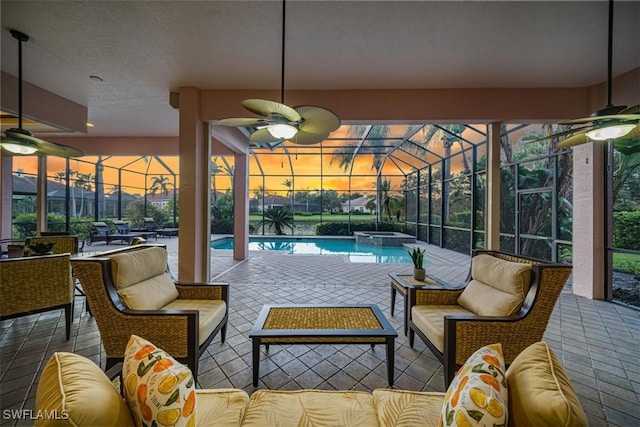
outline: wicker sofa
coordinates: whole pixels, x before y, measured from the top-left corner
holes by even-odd
[[[555,304],[572,270],[571,265],[551,263],[528,257],[495,251],[478,250],[473,252],[467,286],[459,288],[440,286],[415,287],[409,290],[409,342],[412,347],[416,334],[443,364],[445,372],[445,385],[448,386],[457,369],[478,348],[496,342],[502,343],[505,358],[507,365],[529,345],[542,339]]]
[[[274,426],[291,427],[305,425],[334,427],[339,426],[396,427],[437,426],[445,401],[451,396],[436,392],[418,392],[389,389],[377,389],[372,392],[311,390],[287,391],[257,390],[249,397],[245,391],[238,389],[196,389],[192,409],[195,414],[187,425],[208,426]],[[34,413],[50,415],[36,420],[35,426],[57,425],[90,426],[134,426],[130,408],[107,376],[91,361],[82,356],[70,353],[55,353],[44,368],[37,389]],[[580,427],[588,425],[587,418],[567,376],[554,354],[544,342],[538,342],[525,349],[513,362],[505,374],[508,392],[508,426],[553,426]]]
[[[107,369],[123,359],[124,350],[131,334],[144,336],[157,343],[169,352],[179,361],[187,364],[197,379],[198,359],[219,332],[224,343],[228,319],[228,283],[191,283],[175,282],[168,269],[166,249],[162,245],[141,244],[104,252],[96,255],[71,259],[73,270],[85,293],[92,313],[96,321],[107,358]]]

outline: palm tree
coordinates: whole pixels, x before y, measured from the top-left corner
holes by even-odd
[[[293,181],[290,179],[285,179],[281,184],[286,187],[287,187],[287,192],[286,194],[288,198],[289,196],[291,209],[293,209]]]
[[[217,164],[217,157],[214,157],[210,165],[210,170],[211,180],[213,195],[213,205],[215,206],[217,199],[217,198],[216,175],[222,172],[222,168]]]
[[[168,178],[161,174],[160,176],[154,177],[152,178],[150,190],[151,194],[154,195],[159,192],[167,196],[169,192],[169,187],[173,186],[173,185]]]
[[[83,174],[79,172],[75,172],[76,178],[74,185],[75,188],[81,189],[81,203],[79,213],[74,216],[78,217],[83,215],[84,211],[84,191],[92,191],[92,182],[94,182],[94,176],[90,173]]]
[[[270,208],[264,211],[262,220],[258,223],[258,227],[266,226],[270,229],[274,229],[277,235],[285,235],[283,228],[287,227],[293,229],[293,215],[291,211],[282,207],[273,207],[275,208]]]

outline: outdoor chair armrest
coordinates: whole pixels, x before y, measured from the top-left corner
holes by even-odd
[[[178,299],[220,300],[228,301],[228,283],[196,283],[176,282],[176,288],[179,294]]]
[[[444,286],[430,286],[428,287],[411,289],[410,306],[419,305],[456,305],[458,297],[462,292],[464,288],[456,288]]]
[[[541,341],[547,325],[536,326],[525,313],[521,311],[515,315],[498,317],[466,315],[453,315],[445,316],[444,325],[444,338],[445,354],[455,355],[455,364],[462,365],[477,349],[490,344],[501,343],[505,361],[508,365],[524,349],[531,340]]]
[[[118,342],[117,347],[124,349],[132,334],[140,335],[144,330],[144,338],[156,344],[175,358],[183,358],[188,356],[190,333],[198,335],[199,314],[198,310],[135,310],[124,308],[114,313],[111,325],[112,329],[109,337],[103,337],[103,341],[107,339],[111,342]],[[198,336],[191,337],[195,344],[197,350]]]

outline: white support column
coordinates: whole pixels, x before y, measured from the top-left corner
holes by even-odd
[[[203,123],[200,118],[200,91],[193,87],[180,88],[179,152],[180,156],[179,230],[180,242],[179,247],[178,278],[182,281],[209,282],[210,258],[210,225],[209,212],[210,200],[209,182],[211,141],[208,123]]]
[[[248,157],[247,153],[234,153],[235,162],[234,185],[234,243],[233,256],[234,260],[243,260],[248,258],[249,226],[249,191],[248,187],[249,177],[249,172]]]
[[[12,161],[13,157],[6,154],[0,151],[0,225],[0,240],[8,239],[12,238]],[[2,250],[7,248],[3,245]]]
[[[606,242],[605,237],[605,206],[606,202],[604,180],[606,156],[602,143],[587,143],[573,148],[573,294],[593,299],[604,299],[605,281]]]
[[[500,167],[500,151],[501,123],[497,122],[492,122],[487,125],[487,141],[486,184],[485,217],[485,248],[492,250],[500,250],[500,184],[501,180]]]
[[[38,234],[43,231],[47,230],[48,209],[47,200],[47,156],[39,155],[37,166],[38,171],[37,176],[37,209],[36,230]]]

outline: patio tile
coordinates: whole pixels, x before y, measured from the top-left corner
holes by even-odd
[[[229,324],[225,344],[216,338],[201,359],[198,385],[205,388],[238,387],[250,393],[257,389],[252,386],[252,345],[248,336],[263,304],[327,303],[376,303],[399,333],[396,341],[395,388],[425,391],[445,391],[442,366],[418,338],[411,349],[403,332],[403,311],[400,297],[396,304],[394,317],[390,316],[389,272],[407,272],[407,265],[391,264],[352,264],[339,256],[313,257],[251,251],[249,260],[244,262],[233,261],[230,251],[213,251],[212,256],[212,281],[230,282]],[[574,385],[592,426],[639,426],[640,366],[637,355],[640,344],[640,312],[617,304],[584,299],[564,290],[552,315],[544,337],[559,357]],[[48,359],[55,351],[70,351],[83,354],[104,368],[104,353],[95,321],[84,309],[85,297],[76,297],[71,340],[65,341],[62,310],[0,322],[0,367],[4,376],[0,380],[0,403],[3,409],[33,408],[37,377]],[[351,345],[272,345],[267,353],[261,346],[259,388],[294,390],[305,388],[370,390],[387,387],[385,346]],[[464,283],[468,269],[469,256],[429,246],[429,251],[446,262],[428,267],[429,274],[453,284]],[[171,270],[177,271],[177,239],[162,239],[169,249]],[[2,425],[16,425],[3,419]]]

